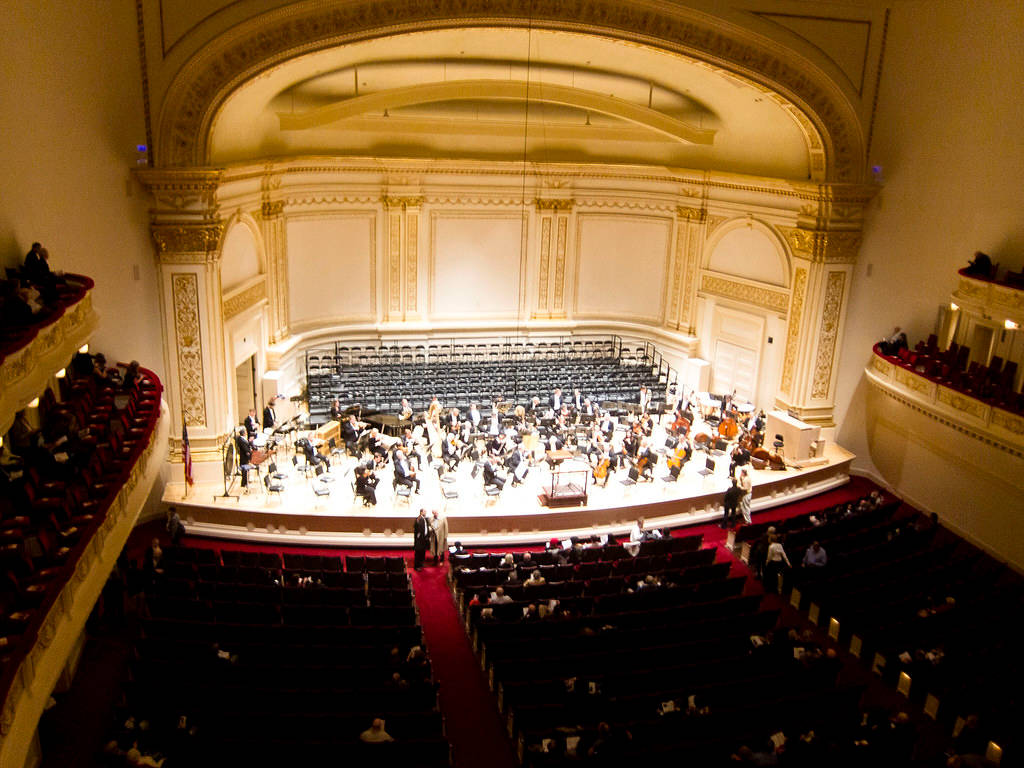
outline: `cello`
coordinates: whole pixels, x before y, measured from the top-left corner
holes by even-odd
[[[596,484],[597,483],[603,480],[602,487],[606,486],[610,467],[610,457],[606,456],[598,462],[592,473]]]
[[[737,435],[739,431],[739,426],[734,418],[727,416],[721,420],[718,426],[718,435],[723,438],[730,440],[734,439]]]

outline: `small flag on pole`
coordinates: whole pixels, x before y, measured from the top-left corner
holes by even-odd
[[[184,468],[184,478],[187,486],[192,486],[194,482],[192,474],[192,460],[186,423],[183,416],[182,447],[182,457]]]

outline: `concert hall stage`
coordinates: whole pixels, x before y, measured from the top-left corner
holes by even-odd
[[[390,465],[380,473],[377,507],[366,507],[354,495],[352,471],[357,460],[347,457],[331,468],[331,495],[319,497],[312,491],[316,481],[295,473],[284,481],[284,492],[266,495],[262,482],[245,495],[235,483],[233,498],[220,498],[224,488],[220,484],[195,485],[183,499],[184,483],[168,483],[162,501],[176,506],[189,534],[269,543],[313,546],[412,547],[412,521],[420,507],[440,510],[449,520],[449,544],[457,540],[468,546],[494,546],[532,543],[574,535],[627,534],[635,518],[643,516],[652,527],[677,527],[721,519],[723,494],[728,486],[728,454],[715,458],[715,472],[702,477],[698,472],[705,467],[705,454],[697,452],[676,481],[665,481],[664,460],[654,467],[655,480],[628,486],[625,468],[611,475],[605,488],[587,485],[587,505],[555,509],[542,506],[540,497],[551,489],[551,472],[545,463],[532,468],[520,487],[506,486],[498,497],[485,497],[481,479],[471,477],[473,463],[467,460],[456,470],[454,482],[441,484],[436,471],[423,471],[421,491],[409,499],[394,497]],[[848,482],[853,454],[834,444],[827,445],[823,458],[783,470],[754,470],[753,513],[825,492]],[[442,486],[457,492],[458,498],[447,500],[442,496]],[[573,460],[565,463],[566,470],[585,466]]]

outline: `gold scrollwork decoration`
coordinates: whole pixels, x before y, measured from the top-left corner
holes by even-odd
[[[557,210],[566,211],[571,210],[574,204],[574,199],[537,198],[535,202],[537,211],[552,210]]]
[[[708,274],[704,274],[701,281],[701,291],[757,305],[784,315],[789,307],[789,296],[787,292],[773,290],[760,286],[739,282]]]
[[[198,276],[193,273],[173,273],[171,281],[175,333],[178,363],[178,370],[182,409],[185,421],[188,426],[202,427],[206,425],[205,388],[203,367],[198,287]]]
[[[259,282],[240,292],[230,296],[223,301],[223,312],[225,320],[229,319],[266,298],[267,294],[265,280],[260,280]]]
[[[842,302],[845,287],[846,273],[841,271],[832,271],[827,276],[824,302],[812,386],[812,397],[821,399],[828,397],[833,366],[834,355],[840,322]]]
[[[173,254],[211,254],[219,249],[224,230],[223,222],[217,221],[212,223],[194,224],[152,224],[151,229],[154,242],[161,257]]]

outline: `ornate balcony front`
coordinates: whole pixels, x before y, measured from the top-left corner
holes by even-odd
[[[20,329],[6,329],[5,343],[0,344],[0,434],[5,433],[13,422],[15,414],[45,389],[50,378],[66,364],[80,347],[87,343],[98,325],[98,317],[92,305],[93,282],[89,277],[68,274],[64,278],[73,288],[62,296],[58,306],[42,322]]]

